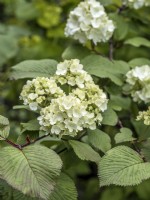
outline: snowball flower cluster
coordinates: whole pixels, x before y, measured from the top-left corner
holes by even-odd
[[[123,0],[123,4],[135,9],[138,9],[144,6],[149,6],[150,5],[150,1],[148,0]]]
[[[138,66],[131,70],[126,74],[127,79],[126,80],[129,85],[130,92],[132,97],[135,102],[139,102],[144,101],[146,103],[150,102],[150,67],[149,65],[145,65],[140,67]]]
[[[74,136],[78,133],[77,132],[81,131],[85,128],[96,129],[95,117],[93,112],[89,112],[85,109],[87,109],[87,105],[82,103],[79,98],[76,97],[71,95],[67,95],[69,96],[62,97],[52,100],[52,103],[47,107],[41,110],[41,115],[38,119],[43,131],[51,132],[52,134],[61,135],[59,134]]]
[[[92,81],[92,77],[85,71],[83,70],[83,66],[78,59],[73,59],[71,60],[65,60],[65,61],[58,64],[57,67],[56,75],[54,77],[55,81],[61,84],[62,85],[67,84],[71,86],[78,86],[80,88],[84,88],[86,82],[90,82]]]
[[[143,120],[145,125],[150,125],[150,106],[147,111],[139,112],[139,115],[137,116],[137,120]]]
[[[24,102],[25,105],[29,105],[31,110],[35,110],[39,109],[40,115],[38,118],[38,120],[42,130],[60,137],[63,135],[67,135],[74,136],[79,132],[86,128],[88,128],[92,130],[96,129],[96,125],[101,124],[102,118],[103,120],[102,114],[107,108],[108,101],[106,95],[94,82],[91,76],[87,72],[83,70],[83,66],[78,59],[74,59],[70,60],[66,60],[58,64],[56,72],[54,76],[50,78],[39,77],[30,81],[24,86],[22,91],[20,97]],[[64,91],[61,89],[64,88]]]
[[[28,80],[26,84],[24,86],[20,95],[20,99],[23,100],[24,104],[25,105],[29,105],[30,109],[35,111],[36,110],[39,108],[41,108],[49,105],[52,99],[56,98],[60,96],[63,96],[64,94],[63,90],[59,87],[57,85],[54,79],[52,78],[38,77],[30,81]]]
[[[113,20],[110,20],[105,12],[104,8],[100,3],[95,0],[86,0],[84,1],[79,3],[79,4],[74,10],[70,12],[69,18],[68,18],[65,30],[65,34],[66,36],[70,36],[77,40],[79,40],[80,43],[85,44],[87,40],[91,40],[95,45],[99,42],[105,42],[109,40],[112,35],[114,31],[115,27],[112,21]]]

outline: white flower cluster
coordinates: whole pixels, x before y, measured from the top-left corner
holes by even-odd
[[[49,105],[52,99],[57,98],[64,95],[64,94],[63,90],[59,87],[57,85],[54,79],[52,78],[38,77],[30,81],[28,80],[26,84],[24,86],[20,95],[20,99],[24,101],[24,105],[29,105],[30,109],[35,111],[36,110],[39,108],[37,107],[41,108],[45,107]]]
[[[54,78],[58,84],[59,82],[61,86],[65,84],[72,88],[71,89],[69,95],[64,96],[53,100],[49,106],[41,110],[41,115],[38,119],[41,126],[41,129],[52,133],[58,135],[70,135],[75,136],[78,132],[83,130],[85,128],[96,129],[96,124],[100,124],[102,120],[101,112],[104,112],[107,108],[107,103],[108,101],[105,94],[98,86],[94,84],[92,77],[85,71],[83,69],[83,65],[80,64],[79,60],[75,59],[70,60],[66,60],[63,62],[59,63],[57,67],[56,74]]]
[[[150,5],[150,1],[148,0],[123,0],[123,4],[135,9],[139,9],[144,6],[149,6]]]
[[[146,103],[150,102],[150,66],[148,65],[143,65],[145,66],[138,67],[138,66],[131,70],[126,74],[127,79],[126,80],[130,87],[130,91],[131,95],[132,96],[134,101],[139,102],[144,101]]]
[[[147,111],[139,112],[139,116],[138,114],[137,118],[138,122],[139,120],[143,120],[145,125],[150,125],[150,106]]]
[[[86,82],[90,82],[92,81],[92,77],[85,71],[83,70],[83,66],[78,59],[73,59],[71,60],[65,60],[64,62],[60,62],[57,66],[56,76],[55,74],[54,78],[55,80],[62,85],[67,84],[71,86],[78,86],[80,88],[84,88]]]
[[[96,124],[95,122],[96,120],[93,112],[89,112],[85,109],[87,109],[87,105],[82,103],[79,98],[76,97],[72,95],[67,95],[69,96],[62,97],[52,100],[52,103],[47,107],[42,109],[41,111],[41,115],[38,119],[41,126],[42,126],[42,130],[58,135],[67,135],[74,136],[78,133],[77,132],[81,131],[85,128],[96,129]]]
[[[38,119],[41,129],[49,133],[60,136],[65,135],[75,136],[79,132],[86,128],[92,129],[92,130],[96,129],[96,125],[101,123],[102,119],[103,119],[101,113],[107,109],[107,105],[108,101],[106,95],[93,81],[92,77],[88,73],[83,70],[83,67],[77,59],[73,59],[71,60],[66,60],[58,64],[57,67],[56,73],[53,77],[49,78],[39,77],[30,81],[24,86],[20,97],[24,102],[25,105],[29,105],[31,110],[36,110],[38,107],[40,110],[40,115]],[[69,90],[65,93],[61,88]],[[63,86],[65,83],[65,87]]]
[[[95,45],[99,42],[105,42],[109,40],[112,35],[114,31],[115,27],[112,21],[113,20],[108,19],[108,17],[105,11],[103,6],[98,2],[95,0],[85,0],[84,2],[80,2],[78,6],[72,11],[71,11],[68,19],[67,22],[65,30],[65,34],[66,36],[70,36],[77,40],[79,40],[80,43],[85,44],[87,40],[91,40]]]

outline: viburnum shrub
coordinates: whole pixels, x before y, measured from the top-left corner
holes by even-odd
[[[15,135],[15,140],[10,133],[10,128],[9,120],[0,114],[0,193],[9,190],[11,194],[10,199],[15,200],[28,200],[32,199],[55,200],[77,200],[78,196],[76,181],[78,174],[78,168],[87,168],[91,170],[97,166],[97,177],[100,187],[112,185],[123,186],[131,186],[140,184],[142,181],[150,178],[150,68],[149,52],[150,44],[149,29],[150,19],[148,14],[142,22],[141,12],[145,12],[149,14],[150,4],[149,0],[124,0],[116,4],[117,1],[106,1],[86,0],[80,2],[77,6],[70,11],[64,30],[65,36],[69,37],[70,46],[65,49],[59,62],[53,59],[31,60],[26,60],[12,67],[10,75],[10,80],[25,79],[19,98],[21,104],[14,106],[14,109],[25,109],[29,114],[30,121],[20,124],[20,133]],[[56,23],[49,25],[48,21],[43,21],[47,16],[42,11],[42,19],[36,21],[41,24],[46,28],[53,27]],[[57,9],[59,16],[56,22],[61,18],[61,9]],[[47,8],[46,12],[47,14],[52,10]],[[134,50],[136,54],[132,54]]]

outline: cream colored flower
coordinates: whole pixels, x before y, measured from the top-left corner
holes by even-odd
[[[26,86],[25,84],[20,95],[20,99],[24,101],[24,105],[29,105],[30,109],[35,111],[36,110],[41,107],[44,107],[50,104],[51,100],[51,99],[59,97],[64,95],[64,93],[62,89],[58,87],[54,79],[52,77],[51,79],[43,77],[36,77],[38,78],[31,80],[33,81],[27,81]]]
[[[127,78],[126,81],[129,85],[130,87],[130,91],[131,95],[133,98],[133,100],[139,102],[144,101],[146,103],[150,102],[150,66],[146,65],[139,67],[138,66],[128,72],[126,75]]]
[[[138,122],[139,120],[143,120],[145,125],[150,125],[150,108],[149,106],[147,111],[139,112],[139,115],[137,117]]]
[[[66,36],[70,36],[77,40],[79,40],[79,42],[84,44],[87,40],[91,40],[95,45],[99,42],[104,42],[108,41],[111,37],[114,31],[115,27],[112,21],[108,17],[104,9],[104,8],[98,1],[94,0],[86,0],[84,1],[79,3],[79,4],[74,10],[70,12],[69,18],[68,18],[65,30],[65,34]]]

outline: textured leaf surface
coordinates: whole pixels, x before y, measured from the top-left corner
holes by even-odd
[[[0,138],[0,140],[3,140],[3,138],[7,138],[9,135],[10,128],[9,124],[9,120],[6,118],[0,115],[0,136],[3,136],[1,137]]]
[[[150,40],[145,39],[147,38],[139,37],[133,37],[135,38],[131,38],[125,41],[125,44],[129,44],[133,46],[138,47],[143,46],[150,47]]]
[[[64,174],[61,174],[57,182],[54,190],[50,196],[49,200],[77,200],[77,191],[74,183],[72,179],[68,176]]]
[[[88,133],[88,141],[95,147],[105,153],[106,152],[111,149],[111,140],[109,136],[109,135],[104,132],[100,130],[96,129],[97,130],[89,130]]]
[[[12,147],[7,147],[3,148],[0,152],[0,172],[2,175],[2,179],[7,180],[8,184],[20,191],[24,194],[29,195],[33,197],[39,197],[45,199],[47,199],[54,188],[55,182],[55,178],[60,174],[60,170],[62,165],[62,163],[58,155],[53,151],[45,147],[37,145],[33,145],[35,146],[29,146],[23,149],[22,151]]]
[[[123,186],[125,186],[136,185],[140,183],[144,180],[150,178],[150,163],[144,163],[142,159],[137,152],[128,147],[124,146],[118,146],[108,151],[104,157],[101,160],[99,164],[99,170],[100,186],[104,186],[112,184]]]
[[[142,143],[142,147],[141,152],[145,158],[146,160],[146,161],[150,162],[150,138],[148,139],[147,140],[147,141]]]
[[[132,137],[132,133],[133,134],[131,130],[127,128],[121,128],[120,131],[120,133],[118,133],[115,135],[115,139],[116,143],[117,143],[127,142],[132,141],[136,139]]]
[[[107,78],[111,79],[111,81],[118,85],[122,85],[123,84],[122,80],[122,76],[121,75],[127,72],[129,68],[127,64],[125,62],[121,61],[113,61],[113,62],[106,58],[100,56],[94,55],[90,55],[92,56],[88,56],[82,60],[82,64],[84,65],[84,69],[89,73],[93,75],[97,76],[101,78]]]
[[[118,117],[115,111],[113,111],[109,106],[108,109],[104,112],[102,116],[103,116],[103,119],[102,124],[107,125],[113,126],[116,125],[118,121]]]
[[[100,157],[98,153],[91,148],[92,147],[88,145],[88,144],[73,140],[70,140],[69,142],[77,156],[82,160],[87,160],[95,162],[98,162],[100,159]]]
[[[12,67],[12,72],[10,76],[10,78],[15,79],[29,78],[42,77],[49,77],[55,73],[57,65],[57,61],[49,59],[44,59],[42,60],[30,60],[24,61]]]

